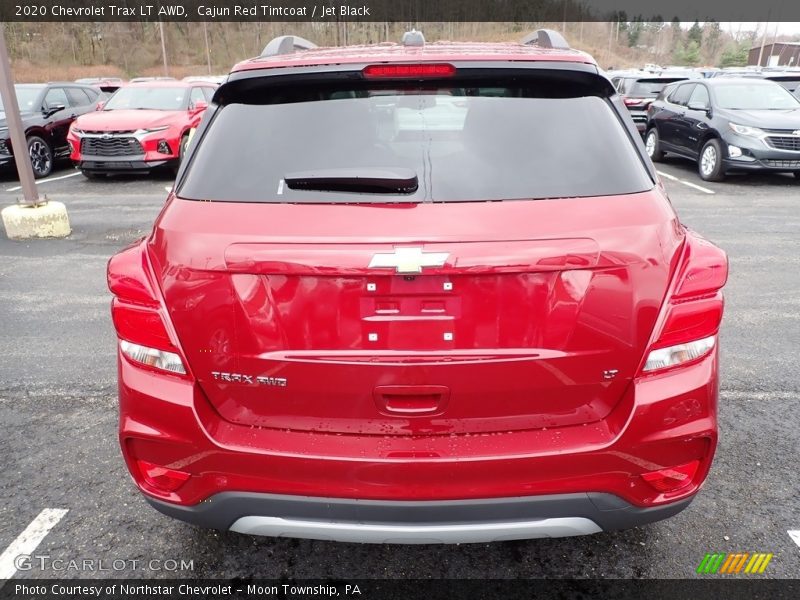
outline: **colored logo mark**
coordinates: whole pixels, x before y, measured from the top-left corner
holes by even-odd
[[[764,573],[767,566],[773,557],[773,553],[717,553],[709,554],[707,553],[695,571],[700,574],[749,574]]]

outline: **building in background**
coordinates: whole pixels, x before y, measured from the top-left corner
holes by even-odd
[[[757,46],[750,49],[748,61],[748,65],[773,66],[789,66],[793,67],[800,66],[800,42],[775,42],[763,46],[763,52],[761,46]]]

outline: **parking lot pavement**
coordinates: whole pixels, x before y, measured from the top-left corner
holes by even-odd
[[[148,231],[165,198],[170,177],[142,177],[89,183],[79,175],[41,184],[41,192],[67,205],[74,233],[66,240],[15,242],[0,238],[0,328],[4,355],[0,373],[0,554],[46,508],[69,510],[46,535],[33,555],[50,556],[15,574],[19,578],[112,576],[155,577],[504,578],[527,577],[693,577],[697,566],[707,552],[767,552],[775,555],[763,577],[800,577],[800,550],[786,530],[800,530],[800,501],[797,494],[797,454],[800,438],[796,425],[800,380],[796,367],[800,325],[800,183],[783,175],[731,178],[730,182],[709,184],[699,180],[692,165],[675,160],[657,165],[683,221],[726,249],[732,260],[722,347],[721,441],[710,479],[693,504],[673,519],[635,530],[577,538],[454,546],[374,546],[260,538],[194,528],[154,513],[134,489],[121,462],[116,439],[114,336],[108,313],[104,263],[111,254]],[[104,559],[111,571],[54,569],[51,560]],[[0,206],[14,201],[14,179],[0,176]],[[192,568],[173,572],[171,561],[190,563]],[[113,571],[113,560],[127,561],[123,571]],[[52,177],[72,174],[64,168]],[[713,195],[683,182],[710,189]]]

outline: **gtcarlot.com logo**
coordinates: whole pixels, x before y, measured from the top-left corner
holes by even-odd
[[[773,553],[748,553],[720,553],[706,554],[696,570],[697,574],[751,574],[764,573],[773,556]]]
[[[143,560],[139,559],[99,559],[91,558],[69,559],[52,558],[46,554],[36,555],[21,554],[14,558],[14,566],[16,570],[23,571],[39,570],[44,571],[48,570],[60,572],[66,571],[83,572],[132,571],[142,570],[151,571],[194,571],[194,560],[158,559]]]

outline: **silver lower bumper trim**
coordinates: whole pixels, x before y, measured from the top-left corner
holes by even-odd
[[[593,520],[581,517],[565,517],[526,521],[449,524],[395,525],[378,523],[332,522],[288,519],[262,516],[245,516],[235,521],[229,530],[239,533],[277,537],[291,537],[345,542],[425,544],[476,543],[524,539],[564,537],[592,534],[603,531]]]

